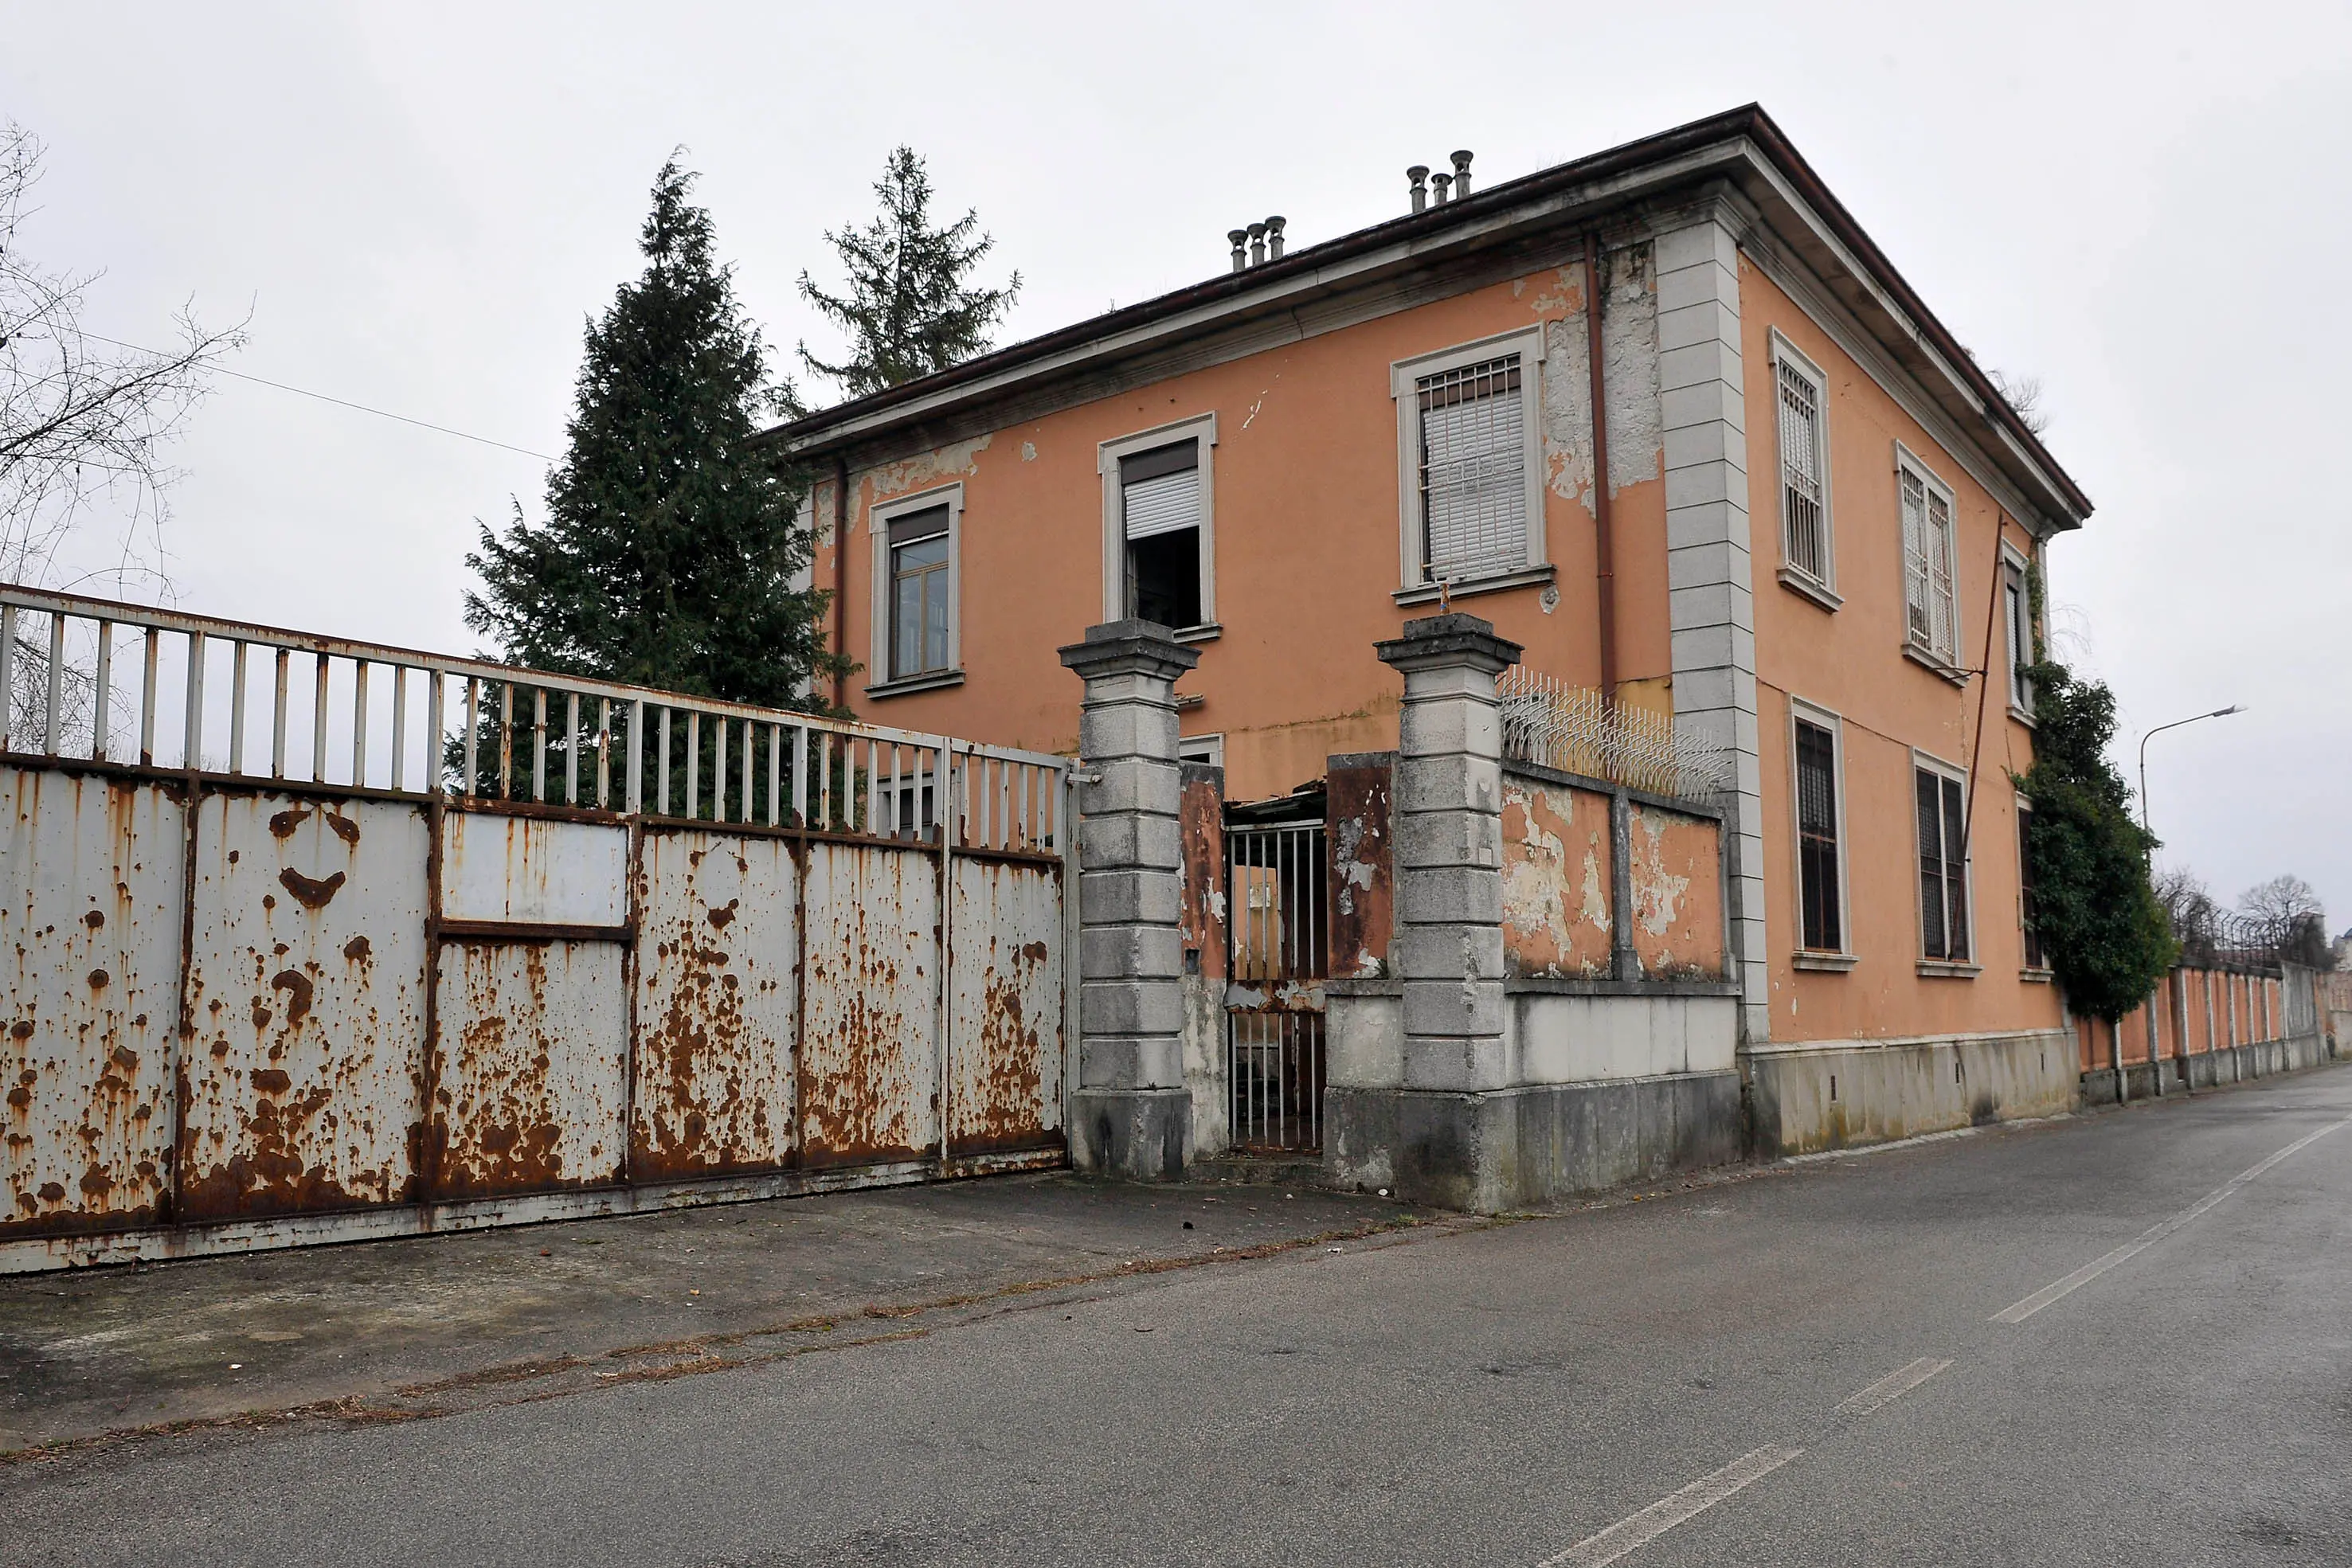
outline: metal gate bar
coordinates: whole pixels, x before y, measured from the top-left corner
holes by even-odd
[[[1321,1148],[1325,1040],[1321,980],[1326,977],[1325,830],[1321,821],[1228,826],[1228,907],[1234,911],[1227,998],[1229,1109],[1234,1144],[1244,1148],[1308,1152]]]

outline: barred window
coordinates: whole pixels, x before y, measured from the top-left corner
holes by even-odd
[[[1908,639],[1914,645],[1948,664],[1958,664],[1951,495],[1906,461],[1899,469]]]
[[[1796,769],[1802,946],[1810,951],[1843,952],[1835,737],[1828,728],[1800,719],[1795,724]]]
[[[1528,488],[1520,355],[1514,353],[1416,379],[1419,423],[1419,481],[1422,523],[1422,581],[1465,580],[1518,570],[1528,562]]]
[[[1820,385],[1798,365],[1784,357],[1778,363],[1778,409],[1785,559],[1790,567],[1826,587],[1831,581],[1832,567],[1829,528],[1823,401]]]
[[[1964,788],[1958,779],[1926,768],[1915,768],[1923,956],[1931,960],[1965,964],[1971,956],[1967,885],[1967,852]]]

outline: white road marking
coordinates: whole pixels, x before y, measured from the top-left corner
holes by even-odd
[[[1851,1417],[1865,1416],[1923,1384],[1953,1364],[1950,1359],[1920,1358],[1900,1368],[1848,1398],[1836,1407],[1836,1415]]]
[[[1801,1448],[1769,1446],[1759,1448],[1542,1562],[1537,1568],[1597,1568],[1615,1562],[1639,1547],[1726,1499],[1802,1454]]]
[[[2176,1215],[2153,1227],[2139,1237],[1997,1313],[1990,1321],[2014,1324],[2021,1322],[2176,1231],[2301,1149],[2352,1123],[2352,1117],[2321,1128],[2279,1150]]]

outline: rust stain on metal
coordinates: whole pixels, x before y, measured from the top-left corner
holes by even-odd
[[[428,1124],[435,1197],[444,1198],[494,1197],[611,1182],[619,1173],[625,1088],[625,995],[621,947],[606,941],[557,941],[524,944],[469,942],[443,946],[436,979],[440,1034],[434,1065],[436,1092]]]
[[[1333,760],[1326,774],[1328,866],[1325,906],[1328,913],[1328,974],[1339,978],[1379,978],[1387,973],[1393,930],[1392,758],[1381,755]]]
[[[950,1149],[958,1155],[1052,1147],[1060,1144],[1064,972],[1058,946],[1029,934],[1059,928],[1061,884],[1049,870],[1008,863],[963,861],[955,863]]]
[[[161,1167],[172,1142],[166,1019],[177,1020],[179,855],[149,855],[154,844],[180,842],[183,809],[175,794],[152,784],[0,766],[0,966],[9,965],[0,1053],[0,1239],[129,1228],[152,1222],[162,1199]]]
[[[1215,980],[1223,977],[1227,967],[1227,919],[1224,869],[1222,769],[1200,764],[1185,764],[1181,768],[1180,821],[1181,880],[1180,925],[1188,969]]]
[[[788,841],[667,828],[647,831],[642,852],[638,900],[646,945],[640,951],[636,1100],[631,1128],[631,1179],[669,1179],[782,1167],[795,1145],[793,1068],[796,869]]]
[[[206,796],[200,806],[188,998],[196,1046],[181,1063],[187,1134],[182,1152],[184,1214],[202,1219],[312,1212],[411,1201],[417,1194],[414,1127],[421,1119],[425,831],[418,808],[370,801],[294,803],[248,796]],[[373,941],[355,929],[363,923],[381,934]],[[283,902],[263,890],[275,887],[294,895]]]
[[[299,970],[289,968],[280,971],[270,978],[271,991],[286,991],[289,995],[286,1014],[286,1026],[289,1030],[297,1029],[309,1015],[315,988],[310,978]]]
[[[279,870],[278,881],[296,900],[309,909],[319,910],[330,903],[346,881],[346,873],[339,871],[321,880],[307,877],[290,866]]]
[[[1610,796],[1526,779],[1507,771],[1503,779],[1501,821],[1504,945],[1507,973],[1526,977],[1606,977],[1612,970]]]
[[[919,851],[890,845],[814,841],[808,846],[804,1139],[805,1158],[812,1164],[862,1163],[917,1156],[937,1144],[939,1077],[937,1029],[938,895],[933,859]]]

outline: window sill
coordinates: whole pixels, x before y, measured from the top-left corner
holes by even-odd
[[[885,698],[908,695],[919,692],[957,686],[965,683],[965,673],[960,669],[951,669],[866,685],[863,694],[869,697]]]
[[[2019,977],[2021,982],[2046,985],[2054,983],[2054,972],[2047,967],[2021,967],[2019,972]]]
[[[1858,956],[1821,951],[1800,951],[1793,956],[1792,962],[1794,967],[1799,970],[1842,973],[1852,970],[1858,962]]]
[[[1973,963],[1930,960],[1919,960],[1916,967],[1918,975],[1923,977],[1955,978],[1973,978],[1981,973],[1981,966]]]
[[[1552,582],[1556,577],[1556,569],[1550,563],[1519,571],[1454,583],[1448,589],[1437,583],[1426,583],[1400,588],[1392,592],[1395,603],[1406,606],[1437,602],[1443,593],[1455,599],[1484,593]]]
[[[1833,612],[1842,607],[1843,598],[1827,586],[1795,568],[1784,565],[1778,570],[1778,580],[1784,587],[1827,611]]]
[[[2009,710],[2010,718],[2032,730],[2038,727],[2038,720],[2032,712],[2012,704]]]
[[[1912,643],[1906,642],[1903,646],[1903,656],[1957,686],[1966,686],[1969,674],[1948,664],[1940,656]]]
[[[1176,694],[1173,698],[1175,708],[1180,712],[1189,712],[1203,706],[1206,699],[1203,694],[1193,693],[1192,694]]]
[[[1176,642],[1186,644],[1196,644],[1218,640],[1222,634],[1222,624],[1217,622],[1206,622],[1195,626],[1176,630],[1171,634]]]

